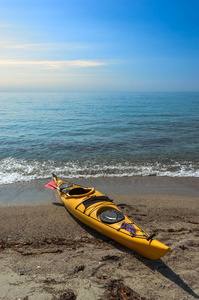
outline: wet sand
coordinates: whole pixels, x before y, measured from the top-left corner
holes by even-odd
[[[55,191],[42,188],[49,180],[39,180],[32,182],[1,186],[0,229],[0,280],[1,290],[0,299],[92,299],[161,299],[194,299],[199,298],[199,287],[198,283],[199,273],[199,183],[199,178],[175,178],[139,177],[141,178],[78,179],[73,181],[86,186],[94,186],[112,198],[122,211],[147,232],[157,234],[157,239],[171,247],[171,251],[160,260],[152,261],[144,258],[121,245],[101,235],[82,224],[71,216],[64,207]]]

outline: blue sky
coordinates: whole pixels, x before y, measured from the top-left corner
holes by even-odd
[[[104,92],[165,91],[199,91],[199,0],[168,1],[162,0],[16,0],[0,0],[0,91],[78,91]]]

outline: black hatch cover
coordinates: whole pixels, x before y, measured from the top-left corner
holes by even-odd
[[[121,211],[115,210],[107,210],[105,211],[100,214],[100,218],[102,222],[108,223],[110,224],[118,222],[124,219],[124,215]]]

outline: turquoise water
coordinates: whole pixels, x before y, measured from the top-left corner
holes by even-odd
[[[0,183],[8,183],[50,177],[52,171],[62,176],[71,178],[75,177],[130,176],[142,175],[147,176],[153,174],[160,176],[188,176],[199,177],[199,93],[88,93],[51,93],[0,93]]]

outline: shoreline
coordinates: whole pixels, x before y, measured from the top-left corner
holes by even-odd
[[[93,187],[97,190],[112,197],[112,195],[130,195],[128,194],[137,195],[171,195],[184,196],[199,197],[199,177],[165,177],[149,176],[145,177],[139,176],[133,177],[111,177],[89,178],[68,178],[67,180],[83,186]],[[52,176],[46,179],[40,179],[24,182],[20,182],[0,185],[1,190],[0,207],[9,205],[28,205],[49,204],[56,200],[56,191],[45,188],[45,184],[52,180]]]
[[[131,295],[136,294],[144,299],[189,299],[199,299],[199,290],[198,285],[199,267],[197,263],[199,259],[198,247],[199,227],[198,186],[199,177],[194,180],[150,177],[151,178],[123,178],[119,180],[112,179],[78,179],[77,183],[84,185],[92,185],[112,198],[117,206],[136,223],[148,233],[157,233],[157,239],[170,247],[171,251],[160,260],[152,261],[145,258],[89,228],[70,215],[64,207],[56,191],[46,189],[44,185],[51,180],[46,179],[27,183],[18,183],[4,189],[4,193],[8,192],[10,197],[15,194],[18,201],[23,198],[22,204],[5,205],[0,207],[0,267],[1,297],[5,299],[42,299],[68,299],[107,300],[118,295],[125,291]],[[36,204],[31,205],[31,199],[37,199]],[[47,202],[41,204],[41,198]],[[26,196],[30,198],[25,202]]]

